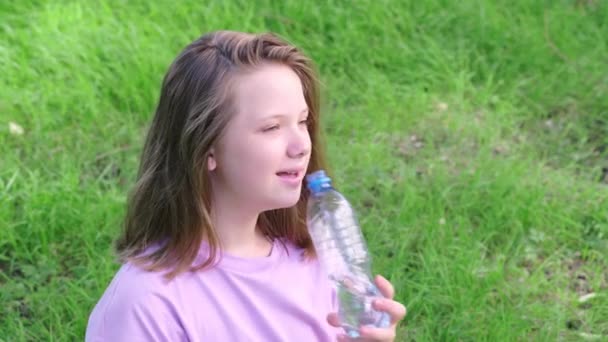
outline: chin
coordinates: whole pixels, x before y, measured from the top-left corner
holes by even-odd
[[[273,199],[270,206],[269,210],[282,209],[289,208],[295,206],[298,202],[300,198],[299,193],[298,196],[285,196],[282,198],[273,198]]]

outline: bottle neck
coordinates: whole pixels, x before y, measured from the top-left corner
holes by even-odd
[[[322,196],[331,191],[334,190],[331,184],[324,184],[317,187],[312,191],[311,190],[311,195],[314,197],[318,197]]]

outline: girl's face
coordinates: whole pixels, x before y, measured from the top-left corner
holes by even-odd
[[[276,64],[266,64],[251,72],[238,76],[234,83],[234,108],[236,112],[218,143],[212,150],[212,154],[207,163],[212,176],[212,185],[214,193],[231,202],[236,210],[248,208],[260,211],[289,207],[296,204],[300,196],[302,184],[310,157],[311,143],[307,125],[308,110],[300,79],[288,66]]]

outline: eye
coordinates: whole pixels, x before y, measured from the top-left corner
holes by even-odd
[[[305,118],[305,119],[300,121],[299,123],[304,125],[308,125],[309,123],[309,118]]]
[[[266,132],[277,130],[279,127],[278,123],[277,125],[273,125],[265,128],[261,131]]]

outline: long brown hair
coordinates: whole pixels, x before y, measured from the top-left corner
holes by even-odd
[[[116,242],[116,250],[121,261],[134,263],[148,270],[168,270],[167,277],[172,278],[183,272],[201,270],[213,264],[219,249],[219,238],[210,221],[210,191],[209,176],[206,164],[211,148],[221,135],[231,117],[231,82],[239,73],[259,67],[263,63],[281,63],[290,67],[300,78],[309,112],[309,132],[312,142],[312,150],[307,173],[326,167],[319,128],[320,101],[317,75],[312,62],[299,49],[272,33],[256,34],[228,31],[218,31],[204,35],[187,46],[172,63],[163,81],[158,105],[146,139],[136,183],[129,197],[123,232]],[[263,234],[271,238],[283,238],[306,250],[307,255],[314,255],[314,249],[306,227],[305,216],[308,192],[303,186],[300,199],[294,207],[264,212],[260,215],[258,225]],[[210,255],[199,265],[193,265],[203,240],[210,245]]]

